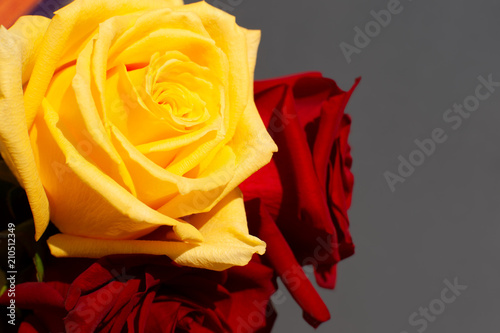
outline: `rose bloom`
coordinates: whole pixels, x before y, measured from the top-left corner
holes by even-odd
[[[257,255],[246,267],[235,267],[222,272],[179,266],[163,256],[137,255],[106,256],[93,263],[88,259],[55,259],[47,268],[45,282],[28,282],[16,286],[16,306],[27,311],[28,315],[19,320],[19,331],[44,333],[139,332],[149,333],[164,332],[212,332],[216,333],[231,332],[270,332],[275,318],[270,298],[276,287],[271,281],[273,271],[261,263]],[[0,300],[3,305],[10,303],[6,293]]]
[[[37,240],[42,235],[50,219],[61,232],[47,240],[54,256],[99,257],[112,254],[141,253],[167,255],[178,264],[220,270],[236,265],[245,265],[255,253],[264,253],[266,244],[248,233],[243,200],[237,185],[269,161],[276,146],[265,130],[253,100],[253,73],[260,33],[236,26],[234,17],[203,2],[185,5],[179,0],[77,0],[56,12],[52,20],[36,16],[21,17],[9,30],[0,29],[0,149],[2,156],[26,191],[34,217]]]
[[[244,182],[241,187],[244,192],[251,232],[267,242],[267,251],[265,256],[304,311],[304,317],[311,325],[316,326],[330,318],[329,311],[300,266],[313,265],[318,286],[333,289],[336,281],[336,263],[354,254],[354,246],[349,230],[348,209],[351,203],[353,184],[353,176],[350,170],[352,163],[348,141],[351,118],[343,111],[359,79],[349,91],[342,91],[333,80],[324,77],[319,73],[305,73],[287,77],[255,82],[255,99],[260,115],[279,148],[271,162]]]

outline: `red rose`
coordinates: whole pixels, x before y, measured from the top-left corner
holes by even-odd
[[[25,283],[16,286],[16,306],[22,309],[32,310],[32,314],[23,321],[20,327],[20,332],[82,333],[91,332],[217,332],[260,332],[268,332],[272,327],[274,316],[268,316],[269,309],[273,313],[269,299],[275,289],[272,279],[273,273],[268,267],[261,264],[257,255],[246,267],[235,267],[223,272],[219,272],[179,266],[162,256],[139,256],[111,256],[102,258],[88,266],[89,260],[81,259],[56,259],[56,265],[47,268],[47,282],[39,283],[35,282]],[[87,268],[72,281],[71,272],[78,271],[78,264]],[[0,301],[6,305],[9,301],[4,294]],[[248,300],[254,300],[263,306],[258,308]],[[249,325],[249,315],[252,320]]]
[[[319,73],[306,73],[287,77],[255,82],[255,101],[260,114],[266,126],[279,148],[270,163],[253,175],[240,186],[244,194],[251,233],[267,242],[266,257],[304,311],[304,318],[315,327],[330,317],[328,310],[300,266],[314,265],[316,281],[322,287],[334,289],[337,263],[355,252],[349,229],[347,211],[351,203],[353,176],[350,170],[352,162],[348,141],[351,119],[344,113],[344,109],[359,79],[348,92],[342,91],[333,80],[325,78]]]

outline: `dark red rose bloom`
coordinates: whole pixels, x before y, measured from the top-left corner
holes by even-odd
[[[350,235],[347,211],[350,206],[353,186],[353,176],[350,170],[352,162],[348,140],[351,118],[343,111],[359,79],[348,92],[342,91],[333,80],[325,78],[319,73],[307,73],[287,77],[255,82],[255,101],[260,114],[266,126],[279,148],[270,163],[246,180],[240,187],[244,194],[251,233],[258,236],[267,243],[266,258],[304,311],[304,318],[315,327],[331,317],[328,310],[300,266],[314,265],[316,281],[321,287],[333,289],[336,281],[336,263],[354,254],[354,246]]]
[[[236,267],[220,272],[178,266],[164,256],[124,256],[108,256],[94,262],[84,259],[54,259],[55,264],[47,268],[46,282],[29,282],[16,286],[16,307],[32,311],[20,325],[20,332],[82,333],[91,332],[167,332],[171,333],[198,332],[269,332],[275,318],[269,299],[276,289],[272,281],[273,271],[261,263],[257,255],[246,267]],[[4,305],[9,302],[5,294],[0,300]]]

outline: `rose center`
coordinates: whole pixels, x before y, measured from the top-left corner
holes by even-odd
[[[188,128],[198,125],[206,121],[210,118],[206,103],[200,93],[204,89],[196,89],[199,80],[198,73],[198,65],[190,62],[188,58],[178,52],[168,52],[161,57],[158,53],[153,55],[146,76],[146,91],[158,106],[155,111],[160,118],[170,120],[177,125]]]

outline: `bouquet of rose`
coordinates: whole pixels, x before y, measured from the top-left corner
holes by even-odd
[[[0,162],[3,232],[0,240],[4,254],[0,274],[3,287],[0,300],[7,310],[5,329],[15,327],[25,332],[270,332],[276,315],[272,304],[278,276],[303,310],[305,318],[314,328],[331,317],[328,310],[301,267],[312,264],[318,286],[334,289],[337,263],[354,253],[347,214],[351,199],[353,184],[349,143],[350,117],[343,111],[357,82],[347,93],[319,73],[308,73],[253,83],[253,74],[261,32],[237,26],[234,17],[203,2],[185,5],[179,0],[77,0],[56,12],[52,19],[39,16],[21,16],[11,28],[0,30]]]

